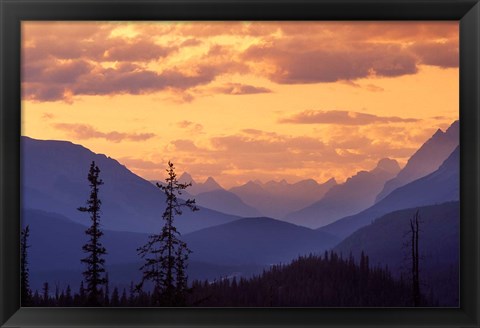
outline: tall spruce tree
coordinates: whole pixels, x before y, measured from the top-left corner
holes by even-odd
[[[86,264],[86,269],[83,274],[87,286],[86,289],[87,296],[86,305],[91,306],[98,306],[102,304],[100,286],[106,284],[105,270],[104,265],[106,260],[102,257],[106,254],[106,250],[100,241],[103,233],[100,229],[100,213],[101,201],[99,198],[99,186],[103,185],[103,181],[99,177],[100,169],[96,166],[94,161],[92,161],[88,175],[88,179],[90,188],[90,196],[85,207],[79,207],[78,210],[82,212],[89,212],[92,225],[84,232],[89,236],[89,240],[82,248],[85,253],[87,253],[87,257],[81,259],[81,262]]]
[[[28,224],[21,232],[21,246],[20,244],[21,252],[21,300],[22,306],[28,306],[32,305],[32,292],[30,288],[29,281],[28,255],[27,249],[31,246],[28,243],[29,234],[30,232]]]
[[[180,183],[177,179],[174,165],[169,160],[167,171],[168,176],[165,180],[167,184],[163,185],[157,183],[157,187],[161,189],[166,195],[166,208],[162,216],[164,224],[160,234],[154,234],[149,236],[147,243],[143,246],[137,249],[138,253],[145,261],[144,265],[139,269],[143,271],[143,277],[136,289],[141,289],[146,280],[153,283],[152,301],[153,305],[159,305],[174,306],[183,305],[185,297],[186,287],[186,261],[190,252],[186,244],[179,239],[180,235],[174,224],[174,217],[182,215],[182,207],[194,211],[198,210],[195,204],[195,200],[189,199],[184,202],[178,200],[177,195],[181,195],[183,190],[191,186],[191,183]]]
[[[411,245],[411,257],[412,265],[411,269],[412,275],[412,294],[413,304],[415,307],[420,306],[421,299],[420,288],[419,265],[419,230],[420,222],[419,211],[417,210],[414,216],[410,221]]]

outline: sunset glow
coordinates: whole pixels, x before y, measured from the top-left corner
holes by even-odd
[[[68,140],[115,159],[146,180],[163,179],[167,160],[174,162],[179,172],[187,171],[199,182],[211,176],[226,188],[257,179],[262,181],[286,179],[289,183],[309,178],[322,182],[334,177],[339,183],[360,170],[371,170],[381,158],[394,158],[403,166],[410,156],[438,129],[445,130],[459,115],[458,22],[130,22],[25,22],[22,26],[22,135],[40,139]]]

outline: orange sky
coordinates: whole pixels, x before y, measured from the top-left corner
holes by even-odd
[[[68,140],[114,158],[139,175],[148,179],[163,179],[166,162],[172,159],[179,172],[188,171],[198,182],[212,176],[226,188],[255,178],[264,181],[285,179],[290,182],[312,177],[321,183],[333,176],[340,182],[360,170],[371,170],[378,160],[385,157],[395,158],[402,166],[416,149],[439,128],[444,129],[457,119],[459,110],[458,22],[448,22],[142,22],[24,22],[22,26],[22,134],[33,138]]]

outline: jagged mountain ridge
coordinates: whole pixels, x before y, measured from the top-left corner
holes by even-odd
[[[100,177],[104,182],[100,189],[100,198],[102,202],[101,221],[104,227],[113,230],[139,232],[146,232],[157,231],[162,224],[162,216],[165,206],[165,195],[154,185],[131,172],[117,161],[102,154],[96,154],[84,147],[67,141],[37,140],[26,137],[21,137],[22,157],[22,207],[36,209],[58,213],[82,224],[88,224],[89,216],[76,210],[79,206],[84,206],[89,196],[89,189],[87,176],[91,161],[95,161],[101,170]],[[185,233],[211,226],[236,220],[240,218],[204,208],[200,210],[196,212],[184,211],[182,216],[177,222],[177,226],[180,231]]]
[[[377,196],[375,202],[378,202],[384,198],[394,190],[408,183],[418,179],[431,173],[438,169],[443,162],[451,153],[459,143],[459,121],[457,120],[444,132],[440,129],[415,152],[408,161],[404,168],[400,171],[396,177],[386,182],[384,188]]]
[[[309,206],[286,216],[285,220],[297,224],[313,228],[317,228],[328,224],[338,219],[356,213],[374,204],[375,196],[380,191],[386,181],[397,174],[401,168],[395,160],[387,159],[382,159],[377,164],[375,168],[370,171],[360,171],[355,175],[347,179],[345,183],[334,186],[326,193],[322,199]]]
[[[283,219],[287,214],[311,204],[324,196],[327,191],[337,184],[335,179],[330,179],[321,184],[312,179],[308,179],[293,183],[289,183],[284,180],[278,182],[274,181],[270,181],[266,183],[262,183],[259,181],[250,181],[243,185],[231,188],[229,191],[235,194],[244,201],[248,205],[257,209],[262,215],[279,219]]]
[[[455,149],[436,171],[424,177],[410,183],[395,190],[379,202],[365,210],[352,216],[348,216],[319,229],[319,230],[330,233],[343,239],[360,228],[369,224],[377,218],[387,213],[402,209],[443,203],[450,201],[458,201],[460,196],[459,194],[460,164],[460,150],[458,145]]]

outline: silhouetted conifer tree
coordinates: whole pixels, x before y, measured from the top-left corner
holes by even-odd
[[[83,281],[80,282],[79,293],[79,298],[80,304],[78,305],[84,305],[86,301],[86,292],[85,290]]]
[[[137,288],[141,289],[145,281],[150,281],[154,284],[152,299],[153,305],[164,305],[173,306],[182,302],[176,298],[180,295],[184,295],[186,286],[183,282],[185,276],[186,256],[190,251],[186,244],[179,239],[180,234],[174,225],[174,217],[182,214],[182,208],[185,207],[193,211],[199,210],[195,205],[195,200],[189,199],[184,202],[179,202],[177,195],[181,195],[183,190],[190,186],[192,183],[179,183],[173,164],[169,161],[167,171],[168,176],[165,180],[167,184],[164,186],[157,183],[157,187],[161,189],[166,195],[166,208],[162,216],[164,221],[164,225],[160,234],[154,234],[149,237],[147,244],[137,249],[141,257],[145,260],[145,264],[139,269],[143,271],[143,276],[141,281]],[[177,278],[180,273],[180,282]],[[183,264],[178,264],[180,259]]]
[[[109,277],[108,273],[106,273],[105,278],[105,287],[104,304],[105,306],[109,306],[110,305],[110,301],[109,282]]]
[[[85,281],[87,285],[87,299],[86,304],[90,306],[99,306],[104,302],[100,297],[100,286],[105,284],[106,280],[104,276],[105,271],[104,267],[105,259],[102,257],[106,254],[106,250],[100,241],[100,239],[103,234],[99,225],[101,201],[99,198],[99,186],[104,183],[99,177],[100,169],[96,166],[94,161],[92,161],[88,175],[88,179],[90,188],[90,198],[88,199],[86,207],[79,207],[78,210],[82,212],[86,212],[90,213],[91,225],[85,232],[90,238],[88,242],[82,248],[84,252],[88,254],[86,258],[82,259],[81,262],[86,264],[86,269],[83,273]]]
[[[45,306],[48,306],[50,302],[49,290],[49,286],[48,282],[44,282],[43,287],[43,302]]]
[[[411,251],[412,269],[411,267],[412,275],[412,292],[413,304],[415,307],[420,306],[421,298],[420,289],[419,266],[419,226],[420,224],[419,211],[417,210],[414,216],[410,221],[411,245]]]
[[[73,304],[73,299],[70,285],[67,285],[65,297],[65,305],[68,306],[72,306]]]
[[[176,251],[175,267],[176,275],[176,304],[174,305],[181,306],[185,306],[186,299],[186,295],[188,288],[188,277],[186,272],[188,264],[187,263],[191,250],[189,250],[185,242],[180,241],[180,242]]]
[[[124,287],[120,301],[120,306],[124,307],[128,305],[128,302],[126,290]]]
[[[114,307],[118,307],[120,304],[118,288],[116,287],[115,287],[112,293],[111,300],[111,305]]]
[[[32,305],[32,292],[30,288],[29,281],[28,255],[27,249],[31,246],[28,244],[29,232],[29,226],[27,225],[21,232],[21,292],[21,298],[22,306],[28,306]]]
[[[133,281],[132,281],[130,285],[129,293],[129,297],[128,300],[129,306],[134,306],[135,304],[135,287]]]
[[[35,290],[35,293],[33,295],[32,302],[34,306],[40,306],[41,304],[41,298],[39,294],[38,290]]]

